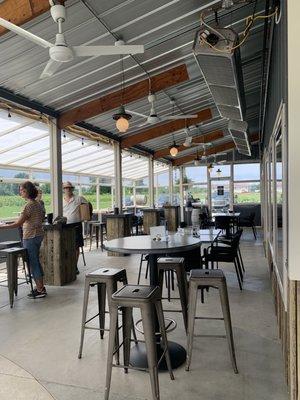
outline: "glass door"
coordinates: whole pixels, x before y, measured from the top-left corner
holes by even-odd
[[[228,178],[221,179],[211,178],[211,208],[212,212],[226,212],[230,208],[230,204],[232,204],[231,200],[230,187],[230,179]]]

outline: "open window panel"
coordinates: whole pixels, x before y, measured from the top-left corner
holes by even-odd
[[[272,256],[272,261],[285,306],[287,306],[287,286],[288,282],[287,241],[287,136],[285,118],[285,106],[281,102],[269,145],[268,153],[264,160],[265,164],[264,168],[265,174],[265,192],[266,198],[264,204],[265,210],[264,214],[265,218],[267,240]]]

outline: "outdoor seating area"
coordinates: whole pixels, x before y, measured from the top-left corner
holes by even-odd
[[[245,400],[300,400],[300,302],[299,234],[300,218],[298,106],[300,100],[298,24],[300,2],[277,0],[127,0],[1,0],[0,9],[0,400],[162,400],[166,399]]]

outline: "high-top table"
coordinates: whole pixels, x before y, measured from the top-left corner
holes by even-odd
[[[169,241],[154,241],[149,235],[141,236],[134,236],[115,239],[104,242],[104,248],[109,251],[122,253],[123,254],[149,254],[150,285],[159,286],[158,270],[157,263],[157,258],[162,255],[168,254],[169,255],[184,252],[198,248],[200,254],[201,239],[195,238],[191,235],[181,235],[175,234],[169,236]],[[186,350],[180,345],[174,342],[168,341],[172,368],[177,368],[185,362],[186,358]],[[139,344],[132,349],[130,361],[133,366],[143,368],[147,368],[147,359],[145,346],[143,344]],[[162,353],[162,349],[160,345],[160,337],[157,335],[157,346],[158,360]],[[163,361],[160,365],[160,369],[166,369],[165,363]],[[156,331],[158,331],[158,322],[157,324]]]

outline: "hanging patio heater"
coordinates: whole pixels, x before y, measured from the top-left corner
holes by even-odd
[[[203,26],[196,34],[193,47],[194,55],[213,98],[217,108],[222,118],[234,121],[244,122],[245,98],[239,48],[235,48],[238,42],[238,34],[231,29],[220,28],[209,30],[208,26]],[[244,154],[251,155],[250,147],[247,135],[241,135],[246,143],[239,143],[239,137],[232,137],[239,152]]]

